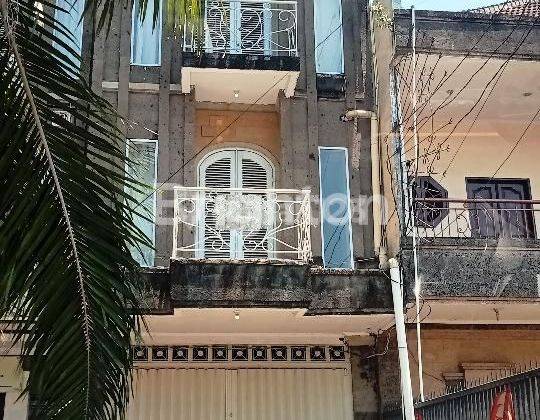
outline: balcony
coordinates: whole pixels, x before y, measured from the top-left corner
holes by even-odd
[[[540,220],[540,201],[534,200],[472,199],[456,200],[441,198],[415,199],[414,208],[403,240],[403,257],[404,269],[410,297],[414,283],[414,260],[412,235],[416,236],[418,264],[418,272],[422,279],[422,293],[425,298],[521,299],[538,299],[540,293],[537,274],[540,270],[540,241],[536,227]]]
[[[207,0],[204,24],[200,27],[187,25],[183,48],[182,89],[184,93],[190,93],[194,88],[196,100],[202,102],[248,103],[269,104],[276,103],[279,91],[283,89],[287,98],[293,95],[300,68],[297,46],[297,1],[227,0]],[[268,90],[267,94],[260,98],[261,93]]]
[[[438,238],[472,238],[482,240],[512,241],[537,240],[535,219],[540,220],[540,201],[528,200],[474,199],[452,200],[441,198],[417,198],[415,202],[414,210],[416,233],[418,237],[426,241]],[[412,226],[409,231],[412,235]]]
[[[188,187],[176,187],[175,191],[174,206],[173,259],[188,258],[198,258],[224,260],[275,260],[307,263],[311,258],[310,219],[310,192],[306,190],[251,189]]]

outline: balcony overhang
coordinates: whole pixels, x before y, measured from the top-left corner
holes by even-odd
[[[344,338],[351,345],[373,345],[373,336],[369,334],[389,325],[393,319],[393,313],[384,313],[361,317],[352,315],[305,316],[305,310],[301,308],[179,308],[167,315],[146,317],[149,333],[143,332],[142,337],[145,345],[168,345],[172,343],[218,345],[236,345],[247,342],[251,345],[271,345],[278,344],[293,345],[301,343],[314,344],[343,345]]]
[[[283,90],[286,97],[293,97],[300,71],[299,57],[289,56],[275,56],[211,53],[202,53],[184,52],[182,62],[182,92],[187,94],[194,90],[196,102],[235,103],[268,105],[277,103],[279,91]]]
[[[149,314],[172,314],[175,309],[198,308],[207,308],[252,309],[256,308],[293,309],[302,309],[302,315],[315,317],[343,315],[368,318],[374,315],[388,316],[392,314],[390,283],[387,277],[378,270],[326,270],[303,263],[292,261],[194,259],[172,259],[169,268],[156,268],[148,270],[143,274],[148,288],[145,294]]]

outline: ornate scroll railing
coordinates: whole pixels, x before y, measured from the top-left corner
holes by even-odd
[[[526,200],[476,199],[417,198],[414,202],[413,210],[409,216],[407,232],[410,236],[415,226],[417,236],[421,238],[464,238],[468,237],[477,238],[537,239],[537,235],[535,225],[540,222],[540,201]]]
[[[193,187],[177,187],[175,189],[174,206],[173,258],[187,257],[225,259],[291,259],[307,262],[311,257],[310,219],[310,190],[251,189],[228,189]]]
[[[186,32],[184,36],[184,51],[192,51],[202,50],[206,52],[217,52],[235,54],[241,54],[297,56],[297,1],[232,0],[207,0],[204,24],[202,28],[192,25],[186,25]]]

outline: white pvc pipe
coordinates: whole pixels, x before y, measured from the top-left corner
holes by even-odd
[[[354,109],[356,110],[350,110],[345,113],[345,118],[346,116],[347,120],[352,120],[356,118],[367,119],[371,118],[376,115],[371,111],[358,109]]]
[[[419,159],[420,159],[418,134],[417,127],[417,110],[416,55],[416,18],[414,6],[411,6],[412,32],[412,64],[413,68],[412,81],[413,120],[414,146],[414,151],[415,155],[414,162],[414,181],[410,186],[411,190],[409,195],[410,203],[409,211],[414,212],[412,200],[413,195],[419,168]],[[420,303],[421,283],[421,279],[419,275],[418,265],[417,236],[416,224],[413,221],[412,228],[413,255],[414,263],[414,268],[415,284],[414,288],[416,312],[416,326],[417,346],[420,396],[422,403],[425,399],[424,393],[423,372],[423,361],[421,337]],[[411,219],[414,220],[414,214]]]
[[[399,264],[395,258],[389,260],[393,301],[394,307],[396,331],[398,347],[400,367],[401,386],[403,406],[402,409],[406,420],[415,420],[414,411],[414,404],[410,370],[407,343],[404,317],[403,306],[403,299],[401,285],[401,277]]]

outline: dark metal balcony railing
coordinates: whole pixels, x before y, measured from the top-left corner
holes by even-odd
[[[250,54],[273,56],[297,56],[297,2],[281,0],[207,0],[204,27],[200,28],[188,24],[184,38],[184,51],[192,52],[199,50],[209,53]]]
[[[540,201],[535,200],[470,199],[417,198],[414,202],[412,215],[410,219],[414,221],[417,236],[421,238],[494,238],[521,239],[537,239],[535,224],[540,221]],[[408,223],[407,234],[412,235],[413,223]]]
[[[415,408],[417,419],[426,420],[486,420],[498,418],[502,419],[527,420],[535,420],[540,419],[540,370],[536,364],[535,368],[530,367],[522,373],[517,374],[474,386],[415,404]],[[386,413],[383,417],[386,420],[396,420],[402,418],[401,409]],[[505,410],[510,413],[515,413],[512,417],[505,416],[501,413]]]

